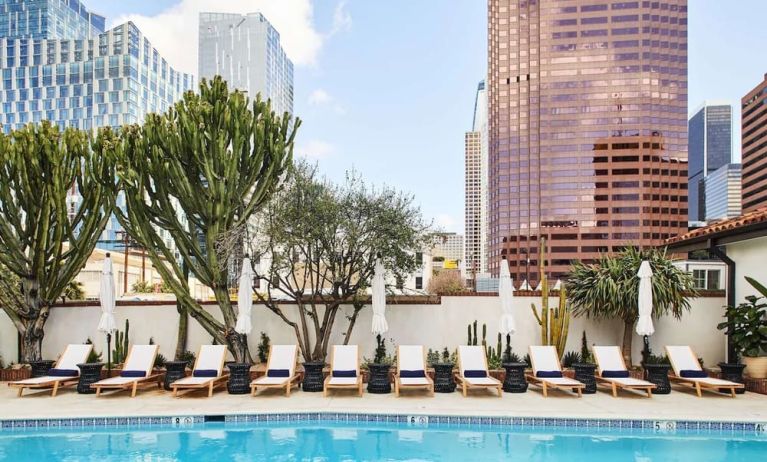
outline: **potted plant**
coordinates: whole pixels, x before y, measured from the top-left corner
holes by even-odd
[[[391,393],[391,381],[390,372],[394,359],[387,354],[385,341],[379,333],[376,337],[377,344],[373,361],[365,360],[369,374],[368,383],[368,392],[373,393]]]
[[[716,327],[720,330],[725,330],[730,337],[732,344],[746,366],[746,372],[750,377],[762,379],[767,377],[767,304],[764,296],[751,296],[745,297],[746,301],[736,306],[727,307],[725,315],[727,319]],[[767,295],[767,289],[752,278],[746,277],[747,281],[763,295]]]

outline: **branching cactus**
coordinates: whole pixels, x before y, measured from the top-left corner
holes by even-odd
[[[555,346],[560,357],[564,354],[569,329],[570,317],[570,310],[567,303],[566,290],[564,286],[559,290],[559,301],[557,307],[553,308],[549,308],[549,286],[545,268],[546,246],[545,238],[540,238],[539,261],[539,271],[542,290],[541,299],[541,310],[539,314],[535,304],[531,304],[532,311],[541,329],[541,343],[544,345],[551,345]]]

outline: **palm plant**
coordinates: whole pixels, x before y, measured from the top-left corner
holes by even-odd
[[[652,267],[653,311],[654,317],[670,314],[679,319],[685,311],[690,309],[689,298],[697,296],[692,277],[689,273],[674,265],[673,259],[668,256],[665,249],[646,249],[642,250],[628,246],[623,252],[612,256],[602,255],[596,264],[585,264],[577,261],[572,267],[566,284],[574,315],[592,317],[598,319],[621,319],[624,324],[622,351],[627,363],[631,364],[631,349],[633,334],[633,326],[638,318],[638,300],[639,280],[637,274],[642,261],[647,259]]]

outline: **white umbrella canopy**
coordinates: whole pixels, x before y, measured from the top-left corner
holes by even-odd
[[[514,334],[516,330],[516,326],[513,316],[513,282],[511,278],[507,260],[501,260],[500,271],[499,290],[498,294],[500,301],[502,315],[501,313],[499,332],[504,335],[509,334]]]
[[[241,274],[239,279],[238,298],[238,315],[235,326],[235,332],[245,335],[249,335],[252,330],[251,314],[252,308],[252,288],[253,274],[250,259],[246,256],[243,260]]]
[[[386,300],[384,269],[383,265],[380,260],[376,260],[374,274],[372,284],[372,306],[373,310],[372,325],[372,333],[376,335],[382,334],[388,331],[388,324],[385,318]]]
[[[112,262],[108,253],[104,260],[100,282],[99,300],[102,311],[98,327],[98,331],[111,335],[117,328],[114,316],[114,312],[116,303],[115,296],[115,285],[113,275]]]
[[[532,290],[527,280],[525,278],[519,288],[519,290]]]
[[[644,336],[648,336],[654,334],[654,328],[652,320],[653,299],[652,288],[652,279],[653,273],[649,262],[645,260],[641,264],[637,275],[640,279],[638,294],[638,309],[639,317],[636,328],[636,334]]]

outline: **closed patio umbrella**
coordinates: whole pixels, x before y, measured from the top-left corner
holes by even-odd
[[[239,279],[238,298],[238,315],[235,326],[235,331],[242,335],[242,355],[244,360],[245,355],[247,336],[251,333],[252,329],[251,313],[252,309],[252,289],[253,273],[249,257],[247,255],[243,260],[241,274]]]
[[[516,330],[516,326],[513,317],[513,283],[511,278],[507,260],[501,260],[499,287],[499,291],[498,295],[500,300],[501,308],[501,314],[499,332],[504,335],[509,334],[514,334]]]
[[[386,300],[384,272],[384,267],[380,260],[376,260],[374,274],[372,284],[372,306],[373,310],[372,327],[372,333],[378,335],[382,334],[388,331],[388,324],[385,318]]]
[[[115,285],[113,275],[111,256],[107,253],[103,263],[100,285],[99,297],[102,313],[99,321],[98,330],[106,334],[107,342],[107,363],[108,371],[111,376],[111,336],[113,332],[117,330],[114,316],[114,312],[116,303],[115,298]]]
[[[641,264],[637,275],[640,280],[638,294],[638,314],[639,316],[636,328],[636,333],[643,336],[644,345],[643,356],[644,361],[647,361],[649,354],[649,341],[648,337],[654,333],[654,328],[652,320],[653,299],[652,286],[652,279],[653,273],[649,262],[645,260]]]

